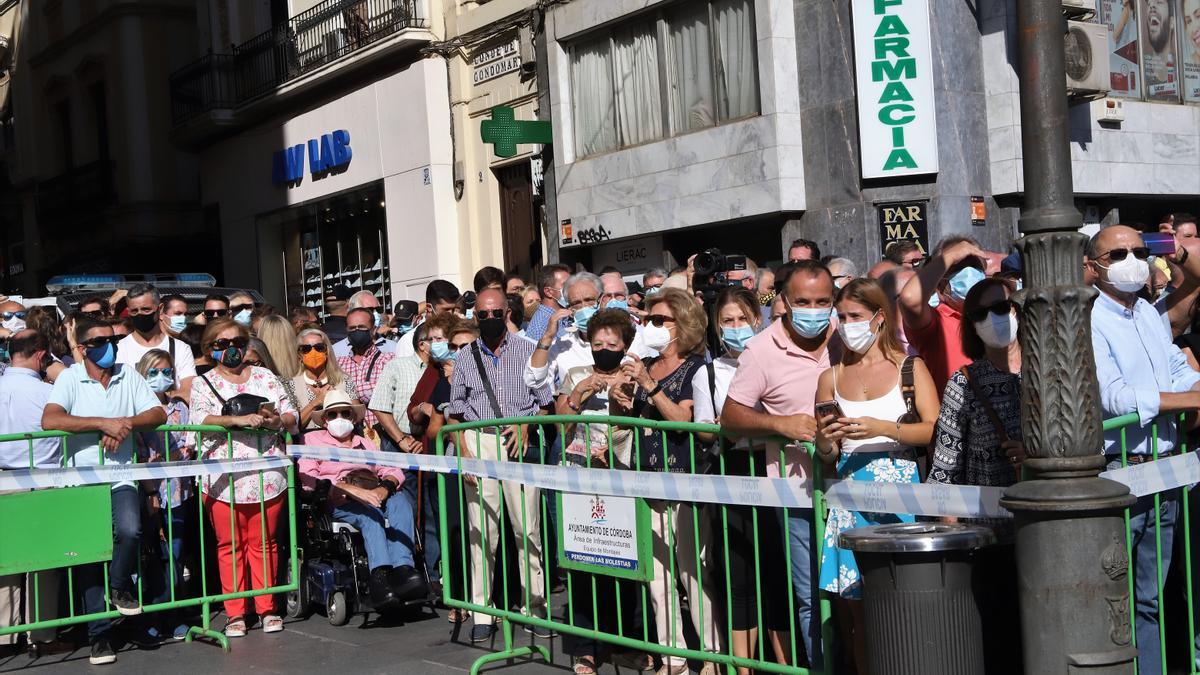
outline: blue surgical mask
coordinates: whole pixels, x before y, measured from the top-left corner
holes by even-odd
[[[400,335],[402,336],[407,334],[413,330],[415,326],[412,324],[400,324],[396,328]]]
[[[186,315],[174,315],[169,317],[169,328],[171,332],[180,333],[187,327],[187,319]]]
[[[937,308],[940,304],[940,296],[936,293],[934,293],[927,302],[927,305],[932,308]]]
[[[147,382],[155,393],[163,393],[171,389],[174,384],[174,379],[163,373],[157,373],[147,378]]]
[[[574,324],[580,333],[586,333],[588,323],[592,317],[598,310],[594,307],[586,307],[576,310],[573,316]]]
[[[569,303],[565,294],[565,287],[558,290],[559,295],[557,299],[557,303],[563,308],[569,308]]]
[[[805,338],[815,338],[825,334],[830,324],[832,313],[832,308],[791,308],[791,321],[794,328]]]
[[[456,353],[450,351],[448,342],[444,341],[436,341],[430,343],[431,356],[435,361],[444,362],[453,360]]]
[[[116,351],[114,347],[111,343],[106,343],[105,346],[86,348],[86,357],[99,368],[104,369],[110,368],[115,364],[116,358]]]
[[[1015,283],[1016,287],[1015,285],[1017,291],[1023,290],[1023,280],[1021,279],[1017,279]]]
[[[644,289],[644,296],[649,296],[658,294],[661,290],[661,287],[657,286],[652,287],[648,287]]]
[[[251,310],[247,309],[243,309],[236,314],[233,318],[234,321],[240,325],[245,326],[249,326],[251,323]]]
[[[373,315],[374,327],[379,328],[382,324],[382,314],[378,311],[373,311],[372,313]]]
[[[948,286],[950,295],[960,302],[964,300],[970,289],[976,284],[985,279],[984,273],[977,268],[968,266],[963,268],[950,278]]]
[[[469,308],[465,310],[465,319],[469,320],[473,318],[473,308]]]
[[[747,343],[755,334],[753,326],[746,325],[734,328],[722,328],[721,338],[724,345],[729,352],[740,352],[744,351]]]
[[[630,310],[627,300],[621,300],[613,299],[608,301],[606,305],[606,309],[618,309],[626,311]]]

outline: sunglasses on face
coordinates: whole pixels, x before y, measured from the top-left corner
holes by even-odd
[[[233,313],[237,313],[246,310],[254,310],[254,304],[240,304],[231,306],[229,311]]]
[[[1150,255],[1150,250],[1146,247],[1137,247],[1130,249],[1113,249],[1093,259],[1098,260],[1106,257],[1113,262],[1119,262],[1125,260],[1131,252],[1135,258],[1139,260],[1147,260]]]
[[[1006,300],[998,301],[993,304],[973,309],[968,318],[972,322],[982,321],[989,313],[1001,316],[1009,314],[1014,307],[1014,303],[1010,300]]]
[[[0,312],[0,318],[6,321],[15,318],[21,319],[25,319],[27,315],[27,311],[18,311],[14,312],[10,311],[6,311],[4,312]]]
[[[452,342],[448,343],[448,347],[451,352],[455,352],[462,349],[466,349],[472,343],[456,344]]]
[[[325,412],[325,416],[326,420],[342,418],[354,421],[355,416],[353,410],[349,408],[342,409],[333,409]]]
[[[174,379],[175,373],[174,368],[168,367],[166,368],[151,368],[147,370],[147,377],[155,377],[161,375]]]
[[[326,353],[326,347],[324,343],[319,343],[315,344],[305,344],[298,347],[299,354],[307,354],[314,350],[321,353]]]
[[[89,310],[91,311],[80,312],[81,315],[94,319],[103,319],[107,316],[103,310]]]
[[[673,323],[677,320],[674,317],[658,314],[646,316],[646,321],[657,327],[661,327],[668,322]]]
[[[81,345],[89,349],[96,348],[100,348],[110,344],[115,347],[124,336],[112,335],[110,336],[101,336],[89,339],[82,342]]]
[[[244,337],[237,337],[235,338],[224,338],[215,340],[212,344],[212,349],[220,351],[234,347],[241,349],[245,349],[248,345],[248,339]]]
[[[229,313],[229,309],[218,309],[212,310],[206,309],[202,312],[206,318],[211,319],[219,318],[227,316]]]
[[[129,310],[129,316],[151,315],[157,312],[157,308],[153,307],[147,308],[139,308],[135,309],[131,308]]]
[[[479,320],[492,319],[503,319],[506,311],[502,309],[494,309],[492,310],[476,310],[473,314],[474,317]]]

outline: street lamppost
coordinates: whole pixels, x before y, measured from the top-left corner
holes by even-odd
[[[1063,674],[1076,669],[1099,675],[1132,674],[1136,652],[1132,645],[1127,555],[1121,509],[1134,502],[1126,486],[1097,477],[1104,466],[1099,394],[1091,343],[1090,314],[1097,290],[1083,285],[1082,264],[1087,238],[1078,232],[1082,220],[1074,204],[1068,132],[1068,103],[1065,90],[1064,45],[1065,24],[1061,0],[1017,0],[1022,137],[1025,198],[1019,225],[1025,284],[1021,305],[1019,338],[1022,351],[1022,427],[1029,477],[1008,489],[1001,503],[1014,513],[1025,671],[1027,675]]]

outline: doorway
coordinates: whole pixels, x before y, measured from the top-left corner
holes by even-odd
[[[540,229],[536,221],[532,179],[529,161],[519,163],[499,168],[494,170],[499,184],[499,191],[505,271],[530,278],[535,267],[541,264],[541,252]]]

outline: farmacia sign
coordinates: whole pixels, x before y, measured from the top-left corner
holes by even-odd
[[[928,0],[852,0],[862,178],[867,179],[936,173],[938,169],[936,122],[936,111],[934,105]]]

